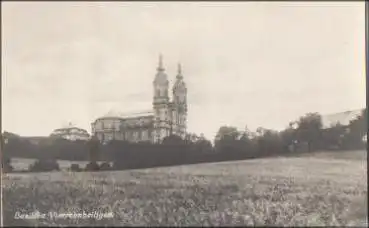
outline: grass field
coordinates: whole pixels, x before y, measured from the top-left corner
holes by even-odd
[[[23,174],[10,174],[4,177],[3,195],[4,225],[134,225],[202,225],[206,226],[233,225],[265,225],[298,226],[338,225],[351,226],[363,226],[367,224],[367,173],[366,151],[352,151],[339,154],[333,152],[316,154],[312,156],[269,158],[244,161],[215,163],[126,171],[87,173],[68,173],[64,172]],[[79,212],[83,209],[87,212],[98,211],[113,212],[113,218],[103,218],[99,220],[95,218],[56,219],[47,216],[43,219],[14,219],[15,213],[29,214],[37,210],[42,213],[56,212],[57,214]]]

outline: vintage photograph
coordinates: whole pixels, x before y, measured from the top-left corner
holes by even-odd
[[[90,2],[86,1],[32,2],[2,1],[1,9],[1,226],[262,226],[368,226],[367,135],[365,36],[365,2],[310,2],[306,1],[280,2],[124,2]]]

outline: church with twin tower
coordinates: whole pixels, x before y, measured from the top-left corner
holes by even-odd
[[[91,125],[92,131],[92,135],[96,136],[101,142],[107,142],[113,140],[122,140],[134,142],[149,141],[153,143],[160,143],[166,137],[170,135],[176,135],[185,138],[187,126],[187,88],[182,73],[181,64],[178,64],[177,73],[172,89],[172,99],[170,99],[169,92],[169,80],[164,68],[162,55],[160,55],[155,77],[153,83],[153,101],[151,110],[133,113],[110,112],[94,121]]]
[[[153,83],[154,91],[153,99],[154,121],[154,127],[156,131],[157,138],[161,140],[168,135],[173,134],[180,136],[184,139],[186,131],[187,113],[187,90],[186,85],[183,78],[181,66],[182,65],[178,64],[178,69],[175,82],[172,89],[172,101],[170,101],[169,96],[169,83],[167,75],[163,66],[162,55],[159,58],[159,64],[155,78]]]

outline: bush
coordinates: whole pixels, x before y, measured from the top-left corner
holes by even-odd
[[[87,164],[85,168],[86,171],[98,171],[100,169],[99,165],[95,162],[91,162]]]
[[[57,160],[48,160],[40,159],[36,161],[35,162],[35,163],[30,165],[29,170],[29,171],[34,172],[44,172],[57,170],[58,172],[60,169],[59,164],[55,161]]]
[[[70,170],[73,172],[78,172],[82,171],[82,170],[78,164],[71,164]]]
[[[111,163],[105,162],[100,165],[100,170],[112,170],[112,166],[109,164]]]
[[[3,164],[2,163],[3,167],[3,172],[6,173],[11,172],[13,171],[13,167],[11,165],[11,159],[9,158],[5,158]]]
[[[7,165],[3,167],[3,172],[5,173],[9,173],[13,171],[13,167],[11,165]]]
[[[115,170],[121,170],[125,167],[124,166],[121,162],[118,162],[114,161],[113,164],[112,169]]]

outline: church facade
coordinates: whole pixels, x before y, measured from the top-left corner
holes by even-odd
[[[160,56],[156,74],[153,83],[152,109],[135,113],[115,113],[111,112],[95,120],[91,125],[92,131],[92,135],[96,136],[101,142],[105,143],[112,140],[121,140],[133,142],[137,142],[144,141],[154,143],[160,143],[166,137],[170,135],[177,135],[184,139],[186,135],[187,123],[187,88],[182,73],[181,65],[178,63],[178,69],[175,81],[171,90],[172,96],[171,100],[169,96],[169,80],[164,68],[162,56]]]

